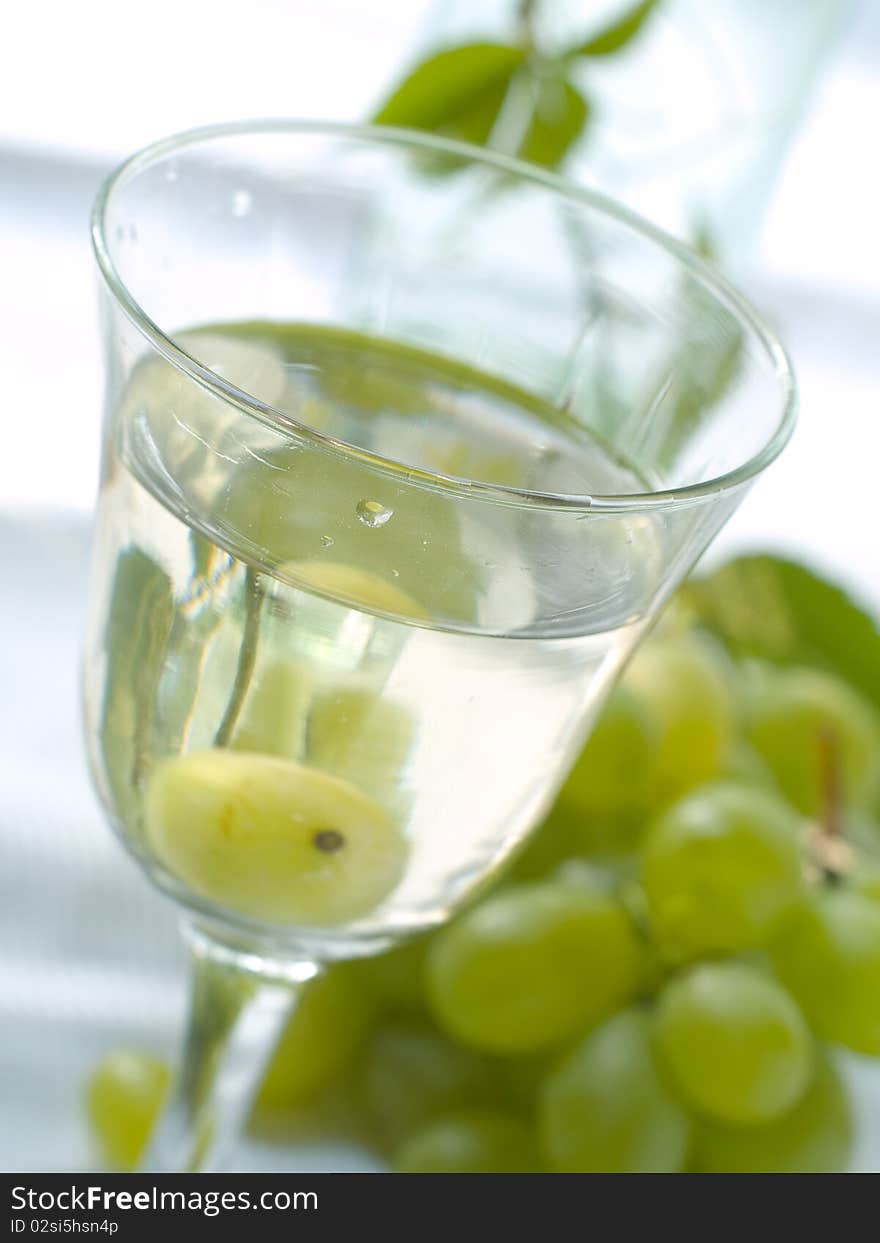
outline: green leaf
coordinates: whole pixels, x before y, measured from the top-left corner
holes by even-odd
[[[659,4],[659,0],[642,0],[621,16],[569,52],[569,56],[598,57],[615,54],[629,44],[640,32]]]
[[[510,86],[510,79],[496,83],[490,87],[479,97],[473,99],[468,109],[438,128],[436,132],[444,137],[451,138],[476,145],[485,145],[488,141],[495,125]],[[450,163],[457,165],[461,162],[451,158]]]
[[[559,80],[549,80],[541,84],[533,117],[517,154],[520,158],[551,169],[559,166],[573,144],[583,132],[590,114],[589,104],[582,94],[570,83]]]
[[[750,555],[733,560],[706,577],[690,581],[683,590],[684,601],[692,607],[701,623],[717,635],[735,656],[760,658],[781,664],[804,665],[824,669],[839,676],[880,707],[880,629],[877,622],[839,587],[794,561],[768,555]]]
[[[371,119],[378,124],[415,128],[476,143],[486,142],[513,76],[523,65],[525,57],[522,49],[502,44],[479,43],[448,48],[433,54],[416,66],[391,93]]]

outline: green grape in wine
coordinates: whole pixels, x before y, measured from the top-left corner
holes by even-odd
[[[382,808],[350,784],[315,769],[268,756],[214,749],[186,754],[162,763],[153,774],[146,797],[146,838],[164,865],[202,896],[249,917],[267,921],[329,924],[363,915],[388,896],[400,878],[406,858],[405,840]]]
[[[295,448],[265,450],[259,462],[243,465],[235,473],[217,517],[239,542],[245,540],[259,557],[279,567],[278,572],[289,581],[371,610],[416,619],[474,617],[485,571],[464,553],[456,508],[447,498],[428,491],[378,487],[374,474],[351,460],[341,460],[329,454],[304,454]],[[370,513],[358,514],[357,504],[379,503],[394,519],[381,526],[371,526]]]
[[[348,781],[387,806],[394,806],[401,784],[401,775],[413,737],[413,719],[405,708],[366,689],[342,685],[324,691],[315,697],[308,719],[308,756],[310,763]]]
[[[305,667],[288,661],[272,660],[259,670],[247,693],[241,718],[236,726],[231,742],[233,749],[295,760],[302,759],[305,745],[306,722],[313,680]]]
[[[382,576],[365,569],[333,561],[315,559],[308,561],[286,561],[278,567],[279,575],[335,599],[341,599],[362,607],[416,620],[428,620],[428,614],[410,595]]]

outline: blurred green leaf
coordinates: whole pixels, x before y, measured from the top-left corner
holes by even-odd
[[[708,576],[690,581],[681,592],[703,625],[717,635],[735,656],[759,658],[781,664],[803,665],[825,669],[839,676],[880,707],[880,630],[876,621],[839,587],[794,561],[767,555],[751,555],[734,559]]]
[[[642,0],[581,44],[571,49],[569,56],[598,57],[614,54],[629,44],[640,32],[659,4],[659,0]]]
[[[436,131],[444,136],[478,145],[487,144],[500,112],[510,86],[510,78],[496,83],[490,87],[478,98],[473,99],[468,109]]]
[[[480,43],[448,48],[431,55],[404,78],[374,114],[373,121],[378,124],[415,128],[479,144],[487,141],[513,76],[524,65],[525,55],[522,49],[502,44]]]
[[[563,160],[569,149],[585,129],[590,113],[589,103],[578,90],[568,82],[556,79],[543,82],[540,87],[533,117],[517,154],[521,158],[550,169],[556,168]]]

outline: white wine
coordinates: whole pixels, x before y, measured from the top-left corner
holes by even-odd
[[[196,909],[283,937],[303,953],[348,956],[437,923],[500,866],[547,806],[583,739],[590,717],[641,633],[660,562],[657,530],[644,515],[548,512],[534,494],[624,494],[644,490],[637,474],[566,417],[506,384],[406,347],[316,327],[256,324],[197,330],[178,339],[196,359],[267,406],[262,417],[222,400],[159,358],[138,364],[113,403],[98,518],[95,603],[86,655],[86,708],[93,768],[112,821],[159,881]],[[406,465],[382,467],[365,453]]]

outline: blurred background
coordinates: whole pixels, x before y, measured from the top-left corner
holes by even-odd
[[[0,55],[0,308],[5,414],[0,471],[0,560],[3,566],[0,743],[0,1021],[6,1036],[0,1056],[0,1168],[73,1168],[90,1160],[80,1106],[81,1075],[108,1043],[138,1042],[169,1049],[182,1011],[181,962],[170,911],[120,855],[88,787],[79,739],[76,674],[90,510],[96,489],[102,379],[87,217],[99,183],[123,156],[160,136],[209,122],[272,116],[357,119],[371,116],[411,65],[438,45],[508,34],[515,5],[503,0],[249,0],[154,0],[148,7],[87,0],[74,6],[51,3],[15,7]],[[872,498],[880,439],[880,186],[872,154],[880,116],[880,4],[856,0],[667,0],[626,46],[584,61],[582,89],[590,115],[557,162],[570,174],[618,196],[682,236],[705,242],[776,327],[793,358],[801,392],[801,423],[791,449],[758,485],[710,553],[714,560],[739,549],[768,548],[804,559],[874,608],[880,607],[880,566]],[[546,0],[547,39],[562,46],[630,6],[603,0]],[[370,1168],[363,1154],[314,1151],[299,1167]],[[271,1167],[278,1153],[256,1146],[240,1168]]]
[[[632,47],[596,63],[596,120],[572,171],[619,194],[668,225],[701,224],[700,207],[714,196],[725,240],[733,232],[727,264],[777,326],[795,361],[801,389],[802,421],[795,444],[735,519],[723,546],[773,538],[776,546],[807,553],[876,601],[880,592],[876,547],[868,511],[880,426],[876,417],[880,335],[880,260],[876,232],[880,194],[870,150],[880,111],[880,8],[868,0],[713,0],[712,6],[678,0],[663,7]],[[34,7],[16,13],[6,42],[0,92],[0,260],[4,276],[0,305],[7,411],[0,491],[4,505],[53,505],[88,510],[95,489],[101,380],[87,221],[98,182],[122,157],[158,136],[213,121],[268,116],[359,118],[370,114],[410,62],[430,46],[471,36],[496,37],[504,31],[504,5],[498,2],[372,0],[255,0],[245,13],[233,0],[157,0],[146,12],[98,0]],[[576,27],[625,7],[600,0],[554,0],[548,7]]]

